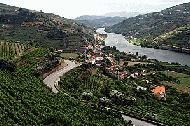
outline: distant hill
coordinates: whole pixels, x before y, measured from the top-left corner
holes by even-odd
[[[126,19],[130,17],[133,17],[139,15],[139,13],[137,12],[112,12],[101,16],[91,15],[84,15],[76,18],[75,20],[79,21],[78,22],[83,24],[89,27],[93,28],[106,27],[111,26],[118,23],[124,21],[122,20]]]
[[[67,19],[54,14],[48,13],[39,12],[22,8],[15,7],[3,4],[0,3],[0,39],[3,40],[10,40],[20,42],[27,42],[35,45],[47,47],[51,47],[64,49],[69,48],[76,49],[81,47],[82,45],[88,41],[93,41],[93,35],[94,31],[81,24],[78,23],[73,20]]]
[[[77,20],[78,22],[83,24],[89,27],[95,28],[104,27],[111,26],[120,22],[124,20],[125,19],[127,18],[123,17],[100,17],[102,18],[99,18],[95,19],[97,18],[92,19],[92,17],[89,21],[88,19],[84,20]]]
[[[122,11],[124,12],[112,12],[104,14],[104,16],[109,17],[124,17],[128,18],[137,16],[138,15],[142,13],[136,12],[126,12]]]
[[[141,15],[127,19],[113,26],[106,28],[106,32],[111,32],[120,33],[129,38],[135,38],[140,40],[142,45],[147,46],[154,46],[158,47],[163,43],[170,46],[176,46],[180,48],[190,48],[190,44],[189,29],[184,29],[183,34],[184,32],[183,36],[175,34],[175,35],[179,36],[175,39],[175,37],[172,38],[171,32],[174,35],[175,31],[180,29],[180,27],[187,26],[190,22],[190,3],[185,3],[180,5],[179,5],[163,10],[160,12],[149,13],[147,14]],[[167,41],[158,41],[162,39],[158,39],[159,37],[170,33],[172,40],[168,38]],[[182,39],[185,38],[187,39]]]
[[[101,16],[91,15],[85,15],[78,17],[74,20],[92,20],[105,18],[105,16]]]

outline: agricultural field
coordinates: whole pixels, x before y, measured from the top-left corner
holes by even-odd
[[[172,86],[176,88],[180,91],[183,92],[189,92],[190,94],[190,76],[186,74],[176,72],[172,71],[166,71],[162,72],[167,76],[169,77],[176,78],[177,79],[176,83],[167,82],[167,84]]]
[[[79,55],[76,53],[62,53],[61,56],[62,58],[66,59],[73,58],[71,59],[76,59]]]
[[[104,74],[104,72],[99,69],[87,65],[83,65],[70,71],[64,75],[59,83],[60,87],[60,91],[65,93],[79,100],[88,102],[92,104],[102,105],[106,107],[115,109],[121,111],[139,118],[151,119],[168,125],[173,125],[180,124],[184,125],[189,124],[189,120],[186,118],[190,112],[185,109],[188,105],[189,95],[181,93],[176,90],[171,86],[166,86],[167,92],[167,96],[165,101],[156,99],[153,95],[150,89],[151,82],[150,84],[142,86],[148,88],[145,91],[141,90],[137,90],[137,84],[141,86],[141,82],[138,80],[151,80],[153,85],[158,83],[160,85],[162,81],[169,81],[170,79],[165,76],[160,72],[153,74],[134,79],[135,78],[126,78],[121,81],[116,80]],[[117,92],[119,94],[123,95],[120,97],[116,95],[112,96],[113,92]],[[185,78],[185,75],[179,75]],[[175,80],[175,77],[171,78]],[[168,116],[173,115],[175,116]]]
[[[0,56],[1,58],[10,59],[18,57],[16,56],[21,56],[24,51],[24,50],[28,48],[26,45],[18,43],[14,43],[10,42],[0,41]]]
[[[94,125],[102,126],[107,125],[114,125],[125,126],[124,122],[120,117],[115,114],[106,113],[97,108],[92,108],[92,107],[69,96],[65,96],[64,92],[60,92],[60,93],[56,95],[51,92],[43,83],[42,78],[34,76],[33,70],[39,64],[46,61],[45,60],[50,53],[48,49],[42,48],[37,48],[33,50],[27,51],[23,55],[19,60],[15,61],[17,65],[17,69],[13,72],[6,68],[0,70],[0,83],[1,81],[0,88],[0,125],[36,125],[55,126],[59,126],[63,125],[68,126],[85,125],[89,126]]]

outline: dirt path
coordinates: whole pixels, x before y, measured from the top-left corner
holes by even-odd
[[[51,90],[55,93],[58,93],[58,89],[55,87],[58,87],[58,81],[60,81],[60,77],[64,75],[62,74],[64,74],[74,68],[80,66],[80,64],[76,64],[73,62],[69,60],[65,60],[65,62],[67,65],[67,66],[53,73],[46,77],[43,81],[50,89],[53,89]]]

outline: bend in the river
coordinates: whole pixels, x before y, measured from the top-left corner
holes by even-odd
[[[164,50],[151,48],[145,48],[140,46],[136,46],[128,42],[125,38],[125,37],[120,34],[111,33],[107,33],[108,34],[108,36],[105,42],[106,46],[115,46],[118,50],[126,52],[130,52],[134,53],[138,52],[141,55],[145,55],[149,58],[152,59],[156,59],[160,61],[167,62],[175,62],[179,63],[183,65],[187,65],[190,66],[190,55],[188,54],[180,53],[168,50]],[[101,33],[105,33],[104,28],[100,28],[96,31]]]

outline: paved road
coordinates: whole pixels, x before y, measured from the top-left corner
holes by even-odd
[[[67,66],[53,73],[46,77],[43,81],[49,88],[51,88],[54,93],[58,93],[59,92],[57,88],[56,88],[58,85],[58,81],[60,81],[60,77],[64,75],[62,74],[64,74],[72,69],[77,67],[81,65],[79,64],[75,64],[74,62],[67,60],[65,60],[65,63],[68,64]],[[143,121],[133,118],[132,118],[128,116],[123,115],[121,116],[125,119],[124,120],[128,121],[130,120],[132,121],[132,125],[133,124],[136,126],[157,126],[150,123]]]
[[[53,73],[46,77],[43,81],[49,88],[51,88],[54,93],[58,93],[58,89],[56,88],[58,85],[58,81],[60,81],[60,77],[64,75],[62,74],[64,74],[74,68],[79,66],[81,64],[76,64],[73,62],[69,60],[65,60],[65,62],[67,65],[67,66]]]
[[[131,120],[132,121],[132,125],[133,124],[136,126],[156,126],[156,125],[149,123],[145,121],[138,120],[138,119],[127,116],[123,115],[121,116],[125,119],[124,120],[128,121]]]

